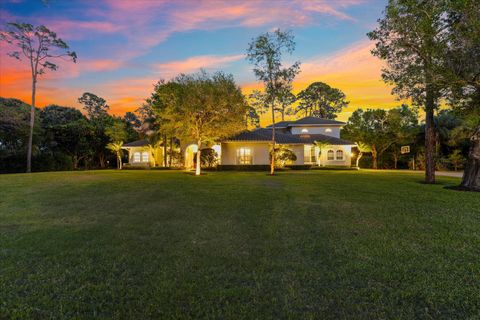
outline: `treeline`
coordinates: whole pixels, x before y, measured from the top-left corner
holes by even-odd
[[[109,145],[119,137],[125,141],[137,140],[143,134],[134,126],[140,126],[140,121],[134,113],[127,113],[122,117],[111,116],[108,112],[109,108],[105,100],[91,93],[85,93],[78,99],[84,108],[84,113],[75,108],[56,105],[50,105],[35,111],[35,123],[33,133],[33,171],[48,171],[101,168],[114,167],[116,163],[116,152],[109,150]],[[29,131],[30,111],[31,106],[17,99],[0,98],[0,172],[25,172]]]
[[[410,169],[425,170],[425,124],[418,121],[419,117],[417,109],[403,105],[389,110],[378,109],[356,110],[349,119],[342,133],[342,137],[356,142],[358,146],[356,153],[357,166],[364,168],[399,169]],[[434,115],[434,124],[436,129],[435,146],[436,170],[458,170],[463,169],[467,160],[470,143],[469,139],[471,130],[470,125],[461,115],[450,109],[444,109]]]

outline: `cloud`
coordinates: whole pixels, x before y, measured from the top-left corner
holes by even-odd
[[[230,55],[226,56],[210,55],[199,56],[191,57],[187,59],[183,60],[173,61],[159,64],[155,67],[159,72],[162,78],[171,78],[181,73],[189,73],[199,71],[199,69],[204,69],[209,70],[218,68],[218,67],[227,65],[232,62],[240,60],[244,58],[244,55]]]

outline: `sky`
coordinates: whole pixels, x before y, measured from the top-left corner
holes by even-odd
[[[225,1],[215,0],[178,0],[174,1],[150,0],[0,0],[0,23],[3,29],[6,22],[26,22],[36,25],[43,24],[58,34],[78,56],[77,64],[59,60],[59,70],[40,76],[37,93],[37,106],[55,104],[80,108],[77,99],[85,92],[91,92],[106,99],[112,113],[120,115],[138,108],[151,93],[156,82],[161,79],[169,79],[181,73],[197,72],[202,68],[209,72],[222,71],[233,74],[237,83],[245,93],[261,88],[252,71],[252,67],[245,58],[248,43],[256,36],[275,29],[291,30],[295,37],[296,51],[285,58],[286,65],[295,61],[301,61],[301,72],[294,81],[294,92],[299,92],[313,82],[322,81],[345,92],[350,105],[338,116],[339,120],[346,120],[356,108],[389,108],[400,104],[390,93],[391,88],[381,81],[382,62],[370,54],[373,45],[365,34],[374,29],[386,4],[386,0],[264,0]],[[0,43],[0,96],[18,98],[30,103],[31,83],[29,65],[24,61],[18,61],[5,54],[13,49],[5,43]]]

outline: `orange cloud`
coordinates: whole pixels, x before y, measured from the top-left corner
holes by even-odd
[[[359,108],[392,108],[400,104],[391,93],[392,87],[384,83],[381,79],[381,69],[383,65],[382,61],[371,55],[370,51],[373,47],[373,43],[367,41],[356,44],[352,46],[328,56],[317,57],[303,62],[301,68],[301,72],[296,78],[293,84],[293,90],[297,93],[305,88],[313,82],[320,81],[340,89],[346,94],[347,98],[350,102],[349,106],[337,117],[341,120],[347,120],[353,111]],[[242,86],[244,92],[248,93],[255,89],[262,89],[262,84],[258,83],[251,83]]]

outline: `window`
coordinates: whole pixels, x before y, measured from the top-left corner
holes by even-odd
[[[332,131],[332,129],[328,128],[326,128],[325,131],[327,133],[331,133]]]
[[[142,153],[142,162],[149,162],[149,153],[145,151],[145,152]]]
[[[327,155],[327,160],[334,160],[334,151],[332,150],[328,150]]]
[[[343,151],[341,150],[337,150],[336,153],[336,160],[343,160]]]
[[[133,155],[133,162],[141,162],[141,156],[140,152],[135,152]]]
[[[308,129],[305,128],[301,130],[301,133],[308,133]]]
[[[249,148],[241,148],[237,149],[237,160],[238,164],[243,165],[251,165],[252,163],[252,156],[251,149]]]
[[[304,162],[307,163],[316,163],[317,161],[317,154],[315,146],[311,145],[305,145],[304,150]]]

